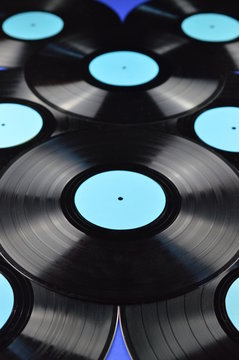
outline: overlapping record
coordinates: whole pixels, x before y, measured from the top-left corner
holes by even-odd
[[[96,1],[86,3],[82,1],[62,1],[56,4],[51,1],[42,1],[34,4],[30,1],[24,1],[20,3],[16,1],[3,1],[1,5],[0,20],[1,33],[0,50],[1,54],[0,67],[0,155],[0,171],[16,156],[54,135],[72,130],[80,129],[82,125],[78,117],[61,112],[49,106],[36,96],[27,85],[25,77],[25,66],[32,54],[51,38],[50,34],[54,35],[54,15],[58,22],[62,22],[62,29],[56,32],[56,36],[62,36],[74,31],[75,27],[86,30],[93,21],[96,32],[100,32],[103,28],[113,28],[118,26],[119,21],[113,11]],[[31,18],[17,18],[17,16],[27,16],[32,13]],[[47,33],[43,32],[49,27],[49,36],[44,37]],[[51,19],[43,16],[53,16]],[[32,37],[32,34],[36,34],[36,38]],[[8,27],[4,25],[9,21]]]
[[[239,66],[238,36],[233,36],[230,39],[230,18],[228,23],[223,23],[221,27],[224,31],[223,37],[227,31],[229,34],[228,40],[211,42],[198,41],[186,35],[182,29],[182,23],[186,18],[198,14],[210,14],[223,15],[237,20],[239,16],[239,12],[237,4],[232,0],[224,2],[219,2],[215,0],[207,2],[201,0],[191,1],[178,0],[176,1],[157,0],[144,3],[134,9],[128,16],[126,20],[126,24],[130,33],[143,35],[151,38],[161,36],[163,32],[166,32],[169,40],[169,33],[172,36],[178,36],[181,42],[185,44],[188,42],[203,46],[205,54],[212,47],[218,60],[223,59],[221,66],[227,65],[233,70],[237,70]],[[203,24],[197,26],[192,24],[190,30],[206,33],[206,29],[203,30]],[[213,32],[220,31],[220,22],[216,24],[212,23],[208,30]],[[234,29],[235,22],[233,26]]]
[[[56,34],[56,36],[62,36],[73,32],[80,27],[81,30],[88,28],[93,24],[96,32],[103,28],[111,28],[112,30],[120,24],[116,14],[108,8],[99,2],[95,1],[84,2],[86,1],[65,0],[58,2],[54,2],[47,0],[43,0],[40,2],[34,2],[27,0],[19,2],[14,0],[10,2],[6,0],[1,2],[0,25],[1,31],[0,29],[1,39],[0,43],[1,59],[0,66],[10,68],[24,66],[29,56],[42,46],[44,41],[48,42],[49,38],[48,37],[35,41],[27,41],[27,39],[14,38],[4,32],[2,26],[5,20],[17,14],[26,14],[30,12],[39,12],[45,14],[49,13],[57,16],[64,22],[62,31]],[[33,24],[29,24],[29,33],[34,30],[34,25],[38,26],[39,24],[35,24],[33,19]],[[48,19],[43,19],[45,27],[49,26]],[[25,23],[21,28],[26,31],[28,18]],[[31,31],[30,26],[33,26]]]
[[[6,263],[0,260],[0,274],[6,278],[11,285],[14,292],[14,307],[11,315],[7,322],[0,330],[0,355],[2,359],[11,360],[52,359],[104,359],[107,353],[112,340],[116,325],[117,317],[117,310],[114,306],[84,303],[78,300],[70,299],[47,290],[25,279]],[[4,292],[0,297],[4,296]],[[3,312],[4,308],[0,310]]]
[[[97,27],[100,23],[102,27],[112,25],[116,22],[117,16],[111,9],[98,1],[91,1],[87,2],[80,0],[63,0],[57,3],[50,0],[42,0],[41,3],[34,3],[30,0],[24,0],[20,3],[16,0],[12,0],[10,4],[7,0],[3,0],[1,6],[2,10],[2,14],[12,13],[10,14],[26,11],[42,11],[51,12],[60,16],[64,16],[68,20],[73,20],[67,26],[73,26],[74,22],[81,20],[84,25],[90,26],[89,21],[96,21]]]
[[[169,123],[165,122],[161,127],[164,131],[180,135],[189,138],[195,142],[197,142],[211,150],[218,153],[231,163],[233,165],[239,168],[239,160],[238,156],[239,150],[239,122],[238,118],[239,114],[239,99],[236,91],[235,90],[239,84],[239,75],[235,72],[230,72],[227,77],[227,80],[223,89],[219,96],[211,103],[199,111],[195,112],[193,115],[175,120]]]
[[[0,89],[1,87],[0,99],[0,171],[15,157],[26,151],[49,138],[61,133],[78,130],[87,127],[89,129],[93,126],[82,121],[77,117],[57,110],[45,103],[33,93],[26,83],[24,69],[20,68],[0,70]]]
[[[127,22],[136,26],[141,23],[148,24],[148,28],[150,27],[149,24],[159,29],[163,26],[171,22],[171,25],[177,21],[185,17],[195,13],[210,12],[224,13],[236,17],[239,15],[239,11],[237,5],[233,0],[229,0],[226,2],[220,2],[220,3],[215,0],[208,2],[201,0],[197,0],[193,1],[189,0],[185,3],[185,0],[177,0],[169,2],[166,0],[156,0],[152,1],[149,1],[142,4],[137,7],[129,14],[127,18]],[[175,27],[171,30],[175,31],[176,29]]]
[[[238,359],[239,345],[239,339],[238,332],[233,326],[221,307],[225,306],[225,295],[222,290],[225,284],[230,284],[230,274],[238,276],[238,263],[235,267],[216,279],[188,294],[167,301],[144,305],[128,306],[121,308],[121,319],[125,337],[127,344],[132,355],[135,360],[143,359],[154,360],[166,360],[182,359],[197,360]],[[238,299],[234,299],[235,304]]]
[[[239,186],[237,174],[220,158],[206,149],[185,139],[155,131],[128,130],[126,134],[122,129],[117,132],[105,131],[84,131],[57,137],[31,150],[12,164],[2,177],[0,183],[0,200],[3,205],[0,210],[0,236],[1,252],[13,266],[28,277],[53,290],[87,299],[111,303],[138,303],[180,294],[215,276],[238,259],[238,202]],[[143,219],[141,225],[137,222],[139,211]],[[121,224],[117,210],[127,223]],[[93,207],[97,210],[92,214],[86,215]],[[141,180],[139,188],[133,179]],[[95,214],[103,217],[95,220]],[[81,194],[87,196],[82,201]],[[100,181],[105,177],[108,182]],[[108,226],[110,220],[114,225]],[[113,197],[108,199],[109,192]]]
[[[28,86],[26,82],[24,69],[20,68],[13,68],[0,72],[0,86],[1,90],[0,97],[0,112],[1,116],[0,127],[0,167],[4,166],[16,156],[29,149],[52,136],[62,133],[78,130],[85,127],[91,128],[91,124],[86,124],[77,117],[57,110],[49,106],[34,94]],[[27,135],[29,127],[31,127],[37,112],[42,121],[42,127],[28,137]],[[29,119],[29,124],[25,120],[25,114],[20,114],[16,105],[21,106],[30,112],[27,115]],[[21,133],[26,135],[24,139],[14,142],[17,133]],[[4,111],[2,109],[6,104],[10,107]],[[9,144],[6,143],[8,139]],[[31,115],[30,111],[33,111]]]
[[[100,33],[96,36],[95,32],[81,32],[50,43],[32,58],[27,69],[26,77],[29,85],[35,94],[50,105],[68,113],[74,114],[86,120],[111,124],[143,124],[156,123],[169,118],[193,112],[216,97],[221,90],[224,82],[226,67],[222,58],[212,50],[203,51],[201,47],[177,36],[163,32],[159,35],[151,38],[141,33],[134,37],[122,27],[119,31],[104,34]],[[149,81],[137,82],[137,85],[128,85],[127,83],[117,86],[112,79],[117,76],[121,80],[125,71],[129,71],[128,82],[134,72],[135,77],[141,78],[142,74],[146,76],[150,73],[152,61],[158,69]],[[139,70],[136,77],[135,73],[137,67],[128,63],[128,57],[115,59],[119,53],[134,56],[146,56],[147,59]],[[109,54],[115,56],[111,65],[116,68],[111,78],[107,83],[104,79],[109,77],[109,67],[104,62]],[[97,69],[101,75],[102,80],[95,76],[95,72],[90,71],[90,67],[96,58],[99,63]]]

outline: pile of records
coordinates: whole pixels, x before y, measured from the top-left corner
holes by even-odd
[[[180,359],[199,360],[238,359],[239,347],[239,96],[239,7],[233,0],[227,2],[188,0],[129,1],[125,3],[112,0],[44,0],[35,4],[29,0],[2,0],[0,7],[0,227],[0,357],[6,360],[81,360],[173,360]]]

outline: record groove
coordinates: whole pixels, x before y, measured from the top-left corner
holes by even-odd
[[[218,148],[211,146],[204,141],[196,134],[195,127],[196,121],[199,116],[209,110],[220,108],[234,107],[238,109],[239,99],[235,90],[239,83],[239,76],[233,72],[228,73],[226,84],[218,97],[208,105],[193,114],[193,115],[180,118],[169,123],[164,123],[160,125],[161,129],[164,131],[186,137],[199,144],[218,154],[238,169],[239,169],[239,158],[236,144],[234,151],[230,151],[230,147],[233,150],[233,144],[230,137],[230,126],[233,126],[233,120],[230,116],[218,117],[217,122],[213,131],[208,128],[208,130],[205,136],[209,137],[210,134],[214,136],[214,142],[219,144]],[[226,143],[229,150],[227,151],[220,148],[220,144],[223,140]],[[225,131],[223,135],[221,135],[220,124],[221,122],[225,123]],[[237,138],[233,141],[236,143],[236,139],[238,138],[237,117],[235,125],[236,127],[234,136]]]
[[[27,81],[33,92],[45,102],[59,110],[76,115],[85,120],[90,120],[96,123],[121,124],[143,124],[156,123],[169,118],[192,112],[197,108],[211,101],[220,93],[224,82],[225,68],[220,66],[221,62],[215,57],[214,52],[209,50],[202,56],[202,49],[196,45],[187,46],[181,39],[170,34],[163,32],[159,36],[150,38],[142,34],[136,37],[130,36],[123,27],[110,36],[107,32],[96,35],[95,32],[83,32],[74,34],[59,41],[51,42],[34,56],[28,64],[26,75]],[[90,74],[89,67],[93,60],[100,55],[119,51],[137,52],[148,56],[159,65],[160,70],[157,76],[147,83],[136,86],[114,86],[98,81]]]
[[[34,94],[28,86],[25,79],[24,69],[20,68],[16,68],[12,69],[7,69],[4,71],[0,71],[0,86],[1,90],[0,97],[0,103],[13,103],[28,106],[38,112],[42,117],[44,123],[41,132],[31,140],[20,145],[6,149],[0,149],[0,154],[2,154],[0,158],[0,169],[7,165],[15,157],[44,141],[51,137],[58,135],[58,134],[82,129],[86,127],[90,129],[93,125],[95,131],[95,125],[83,122],[77,117],[57,110],[49,106],[38,98]]]
[[[232,326],[222,311],[221,306],[225,300],[225,293],[223,297],[221,292],[230,279],[239,274],[237,264],[225,273],[207,284],[198,288],[192,292],[176,298],[167,301],[144,305],[125,306],[121,308],[121,319],[126,341],[132,355],[135,360],[145,359],[152,360],[165,360],[182,359],[197,360],[238,359],[239,345],[239,333]]]
[[[136,36],[145,36],[151,39],[157,37],[163,33],[167,33],[168,43],[172,45],[171,40],[173,36],[178,38],[178,42],[184,43],[188,46],[195,44],[198,46],[202,46],[201,59],[206,53],[212,49],[215,51],[214,55],[217,59],[216,62],[221,62],[221,68],[226,67],[232,70],[237,70],[239,66],[238,38],[231,41],[219,42],[207,42],[193,39],[185,34],[181,27],[183,20],[193,15],[208,13],[213,13],[226,15],[238,20],[239,16],[238,6],[235,1],[231,0],[224,2],[219,2],[215,0],[208,2],[200,0],[193,1],[175,0],[171,1],[163,0],[156,0],[154,1],[150,1],[135,8],[128,16],[126,20],[126,25],[129,34]],[[201,29],[202,25],[198,28]]]
[[[110,305],[104,305],[85,303],[78,300],[70,299],[47,290],[25,279],[2,260],[0,260],[0,272],[6,276],[12,284],[15,294],[15,305],[14,312],[5,327],[0,330],[0,357],[7,360],[29,360],[36,359],[40,360],[51,359],[68,359],[75,360],[79,359],[92,360],[104,360],[112,340],[116,325],[117,317],[117,308]]]
[[[45,286],[63,293],[101,302],[122,303],[130,303],[143,302],[180,294],[215,276],[226,268],[238,258],[238,201],[239,187],[237,174],[220,158],[202,147],[182,138],[153,131],[129,131],[125,134],[124,130],[116,132],[107,131],[97,132],[89,131],[56,137],[28,152],[11,165],[0,180],[0,199],[4,206],[0,210],[0,241],[2,254],[22,273]],[[170,198],[176,191],[166,191],[167,203],[166,211],[151,224],[135,230],[123,231],[106,230],[86,221],[71,221],[63,209],[61,201],[64,191],[75,177],[103,171],[102,166],[108,169],[123,169],[141,172],[161,183],[161,179],[165,179],[166,188],[172,183],[179,195],[179,200],[175,197]],[[71,204],[70,195],[64,202]],[[174,204],[179,207],[176,214]]]
[[[109,28],[113,29],[118,27],[120,23],[116,14],[104,5],[96,1],[86,1],[64,0],[59,2],[55,2],[50,0],[41,0],[41,2],[33,2],[29,0],[25,0],[20,2],[3,0],[1,3],[0,24],[0,29],[1,39],[0,43],[1,59],[1,66],[5,66],[9,68],[26,66],[25,65],[28,59],[36,50],[42,47],[43,43],[49,42],[49,38],[34,41],[18,40],[7,36],[2,29],[2,23],[11,16],[20,13],[32,11],[40,11],[52,13],[60,17],[64,22],[64,27],[62,32],[57,35],[57,38],[73,32],[80,28],[85,30],[90,27],[90,24],[94,24],[95,29]]]

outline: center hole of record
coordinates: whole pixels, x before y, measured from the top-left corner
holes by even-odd
[[[12,288],[8,280],[0,273],[0,329],[2,329],[7,322],[11,315],[13,310],[14,304],[14,293]]]
[[[3,127],[7,124],[2,123],[1,126]]]
[[[239,331],[239,313],[238,309],[239,299],[239,279],[237,278],[230,286],[226,295],[225,304],[227,314],[231,322],[235,328]]]
[[[93,176],[84,181],[78,188],[75,194],[74,200],[76,209],[82,217],[91,223],[100,227],[113,230],[127,230],[139,228],[148,225],[159,217],[165,209],[166,203],[166,196],[164,191],[160,184],[151,178],[147,176],[137,172],[122,170],[113,170],[100,173]],[[114,197],[119,192],[126,195]],[[127,201],[123,200],[127,197]]]
[[[232,130],[236,130],[236,127],[232,127]]]
[[[136,86],[145,84],[151,81],[158,75],[160,70],[159,66],[155,60],[149,56],[145,54],[133,51],[113,51],[96,56],[89,64],[89,71],[91,75],[97,80],[105,84],[115,86]]]

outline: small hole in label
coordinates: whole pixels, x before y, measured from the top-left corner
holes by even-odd
[[[122,67],[123,71],[124,70],[128,68],[125,66]]]
[[[123,200],[123,197],[118,197],[118,200],[121,201]]]
[[[32,22],[31,27],[35,27],[36,25],[37,24],[33,23]]]
[[[233,130],[236,130],[236,127],[232,127]]]
[[[2,123],[1,126],[3,127],[7,124],[4,123]]]
[[[215,28],[215,25],[210,25],[210,28],[213,29]]]

